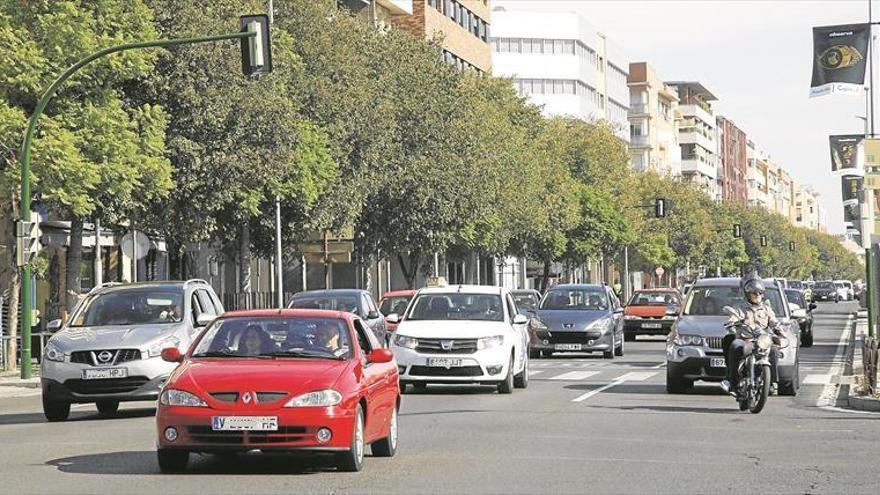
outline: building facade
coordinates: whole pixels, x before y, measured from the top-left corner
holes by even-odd
[[[629,62],[622,49],[599,32],[582,17],[572,12],[527,11],[516,10],[517,1],[493,1],[492,26],[493,75],[511,78],[518,92],[543,109],[544,115],[573,117],[588,121],[605,120],[613,126],[618,137],[627,142],[631,138],[628,118],[630,93],[627,84]]]
[[[719,164],[717,140],[717,125],[711,102],[718,99],[698,81],[676,81],[666,83],[676,89],[679,97],[679,106],[682,116],[678,134],[681,151],[682,165],[682,176],[700,187],[713,199],[720,200],[720,191],[718,185],[719,174],[718,170]]]
[[[746,134],[729,119],[720,115],[717,119],[718,148],[720,160],[719,177],[722,201],[740,204],[746,204],[748,200],[748,155]]]
[[[679,107],[679,98],[676,90],[662,81],[652,67],[644,61],[629,64],[628,84],[630,91],[630,109],[629,113],[630,135],[629,151],[633,168],[638,171],[654,171],[666,176],[679,177],[682,171],[681,150],[678,138],[678,129],[682,116]]]
[[[809,186],[800,186],[796,189],[795,198],[795,225],[805,228],[822,232],[824,229],[824,221],[819,203],[819,196],[821,195]]]
[[[756,148],[752,141],[748,141],[747,147],[748,187],[747,200],[749,205],[761,207],[770,210],[770,203],[768,193],[768,166],[766,154],[762,151]]]

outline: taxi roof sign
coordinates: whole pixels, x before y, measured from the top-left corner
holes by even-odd
[[[438,277],[428,277],[426,281],[426,287],[445,287],[448,285],[445,277],[441,277],[437,276]]]

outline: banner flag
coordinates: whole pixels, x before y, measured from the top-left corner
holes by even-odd
[[[863,95],[870,35],[870,24],[855,24],[813,27],[814,51],[810,97],[838,94]]]
[[[859,147],[865,136],[858,134],[851,135],[835,135],[829,136],[829,141],[831,157],[832,173],[851,175],[864,175],[864,169],[860,166],[860,152]]]

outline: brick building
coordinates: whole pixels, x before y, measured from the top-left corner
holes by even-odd
[[[730,120],[722,116],[718,116],[717,123],[719,142],[719,152],[721,164],[719,178],[719,185],[721,189],[721,201],[742,204],[748,204],[748,159],[747,140],[745,132],[740,129]]]

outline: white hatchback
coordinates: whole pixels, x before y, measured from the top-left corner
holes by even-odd
[[[424,288],[417,292],[404,315],[389,315],[388,322],[399,324],[391,345],[400,369],[401,390],[405,391],[408,384],[421,389],[430,383],[464,384],[471,383],[496,385],[500,393],[511,393],[514,388],[527,388],[529,370],[527,317],[518,313],[513,298],[508,290],[500,287],[462,286]]]

